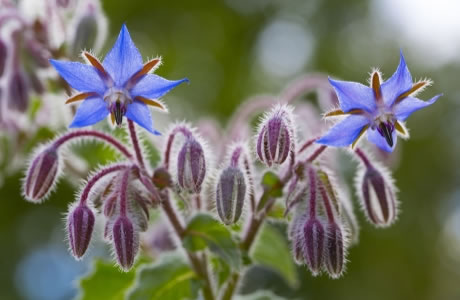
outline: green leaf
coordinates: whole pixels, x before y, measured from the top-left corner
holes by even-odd
[[[251,259],[256,263],[264,266],[270,268],[282,276],[291,287],[296,287],[298,284],[298,280],[295,265],[292,259],[292,255],[289,249],[286,238],[272,225],[266,223],[262,228],[250,252]]]
[[[240,252],[238,246],[232,238],[232,234],[227,227],[209,215],[205,214],[196,214],[190,221],[187,226],[184,239],[183,240],[183,246],[190,251],[199,251],[204,249],[207,247],[214,253],[220,257],[223,261],[228,263],[231,268],[238,269],[241,263],[240,256]]]
[[[286,298],[280,297],[276,295],[270,291],[258,291],[256,292],[251,294],[243,295],[239,295],[235,297],[235,300],[283,300]]]
[[[270,198],[277,198],[282,196],[283,184],[282,182],[276,174],[270,171],[268,171],[263,175],[262,180],[262,182],[261,182],[264,189],[264,193],[259,202],[257,208],[258,211],[262,209]]]
[[[79,280],[79,295],[76,299],[85,300],[98,300],[102,299],[121,300],[125,299],[125,293],[134,281],[135,271],[133,270],[127,273],[123,272],[111,262],[108,262],[100,260],[95,260],[93,264],[93,269],[91,273]]]
[[[129,289],[127,299],[132,300],[157,300],[196,299],[199,287],[199,282],[197,276],[187,263],[182,255],[175,253],[169,253],[159,257],[157,262],[150,265],[145,265],[140,267],[136,275],[135,285]]]

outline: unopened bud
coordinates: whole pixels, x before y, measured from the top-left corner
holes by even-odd
[[[0,39],[0,76],[1,78],[4,72],[7,60],[7,49],[6,45],[3,40]]]
[[[112,232],[112,236],[114,244],[117,260],[119,264],[124,271],[128,271],[132,266],[139,247],[138,238],[138,233],[134,227],[133,223],[129,219],[128,217],[122,215],[117,219],[113,225]]]
[[[198,141],[192,137],[187,138],[178,155],[177,173],[178,179],[178,183],[180,187],[188,192],[193,193],[199,193],[201,190],[201,186],[204,180],[206,169],[205,159],[204,152],[202,147]]]
[[[81,50],[82,49],[93,49],[94,47],[98,31],[98,24],[94,12],[90,12],[83,16],[82,16],[77,25],[76,31],[72,45],[72,55],[77,57]]]
[[[59,155],[56,149],[52,147],[50,147],[41,151],[31,162],[26,174],[23,187],[23,191],[26,199],[35,203],[39,203],[45,199],[53,189],[57,180],[59,171]]]
[[[324,251],[325,243],[325,230],[323,225],[321,221],[314,217],[309,219],[308,219],[304,226],[304,234],[305,246],[304,257],[307,264],[310,270],[314,276],[317,276],[320,272],[322,268],[323,264]]]
[[[28,106],[29,98],[28,92],[29,88],[25,76],[23,72],[15,72],[12,76],[9,85],[9,100],[8,104],[9,108],[22,112],[25,112]]]
[[[362,205],[370,222],[377,226],[386,227],[392,224],[396,220],[397,212],[397,203],[394,185],[390,178],[389,179],[386,172],[383,168],[370,166],[366,170],[362,178],[361,189],[362,194],[361,195]]]
[[[221,173],[217,187],[216,196],[216,203],[219,216],[223,223],[227,224],[227,225],[236,223],[239,219],[241,215],[246,195],[246,184],[244,175],[242,171],[235,167],[228,167]]]
[[[274,108],[261,123],[259,129],[257,139],[257,153],[260,160],[269,166],[273,164],[282,164],[287,159],[289,152],[293,150],[294,144],[294,130],[292,126],[292,122],[291,111],[288,107],[279,105]]]
[[[155,169],[152,179],[153,184],[159,189],[161,190],[172,185],[172,182],[170,173],[164,168],[160,167],[160,168]]]
[[[327,225],[326,234],[326,249],[325,254],[326,269],[329,274],[332,278],[336,278],[340,277],[344,269],[345,260],[344,257],[344,238],[340,226],[334,222]]]
[[[77,259],[81,258],[85,253],[87,249],[90,242],[94,226],[95,221],[95,217],[93,212],[87,205],[83,204],[79,204],[69,213],[67,222],[67,226],[69,242],[72,253]]]
[[[114,193],[113,192],[110,196],[105,199],[103,208],[103,212],[105,216],[109,218],[113,216],[114,215],[116,211],[117,201],[117,195]]]

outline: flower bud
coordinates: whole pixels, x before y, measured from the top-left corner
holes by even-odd
[[[25,177],[23,188],[25,198],[31,202],[38,203],[45,199],[53,189],[57,180],[60,166],[59,159],[59,155],[54,147],[50,147],[43,150],[32,160]]]
[[[3,40],[0,39],[0,76],[1,78],[4,72],[7,60],[7,49],[6,45]]]
[[[327,225],[326,234],[326,240],[325,261],[326,269],[329,274],[332,278],[336,278],[340,277],[344,269],[344,265],[345,261],[344,256],[344,238],[340,226],[334,222]]]
[[[138,238],[138,233],[133,224],[126,216],[121,215],[115,222],[112,229],[112,236],[114,244],[115,251],[118,263],[124,271],[128,271],[132,266],[139,247]]]
[[[81,18],[78,22],[75,34],[72,45],[72,55],[76,56],[80,53],[81,49],[90,49],[94,48],[95,42],[97,37],[98,29],[98,25],[95,14],[90,12],[85,15],[81,17]]]
[[[386,227],[392,224],[396,220],[397,212],[397,203],[394,184],[388,176],[385,169],[378,167],[368,166],[362,178],[361,189],[361,197],[362,205],[369,221],[377,226]]]
[[[219,216],[223,223],[229,225],[237,222],[241,216],[245,198],[246,196],[246,184],[244,175],[242,171],[236,167],[228,167],[221,173],[217,187],[216,196],[216,203]]]
[[[85,204],[78,204],[68,215],[67,225],[69,242],[72,253],[77,259],[81,258],[85,253],[87,249],[90,242],[94,226],[95,220],[94,214],[90,208]]]
[[[304,257],[307,264],[310,270],[314,276],[317,276],[320,272],[322,268],[323,264],[324,251],[325,245],[325,230],[323,225],[321,221],[314,217],[308,219],[304,226],[304,234],[305,246]]]
[[[152,179],[153,184],[159,189],[161,190],[172,185],[172,182],[170,173],[164,168],[160,167],[160,168],[155,169]]]
[[[198,141],[192,137],[186,139],[186,141],[179,152],[177,169],[178,183],[180,187],[188,192],[193,193],[199,193],[205,176],[206,170],[206,166],[205,161],[204,152],[202,147]]]
[[[291,110],[285,106],[276,106],[260,125],[257,138],[257,154],[260,160],[269,166],[273,164],[282,164],[287,158],[294,145],[294,131],[292,124]]]
[[[25,112],[28,106],[29,98],[28,92],[29,88],[25,76],[23,72],[15,72],[12,76],[9,85],[9,108],[22,112]]]

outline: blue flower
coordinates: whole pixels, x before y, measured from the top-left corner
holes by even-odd
[[[84,100],[80,105],[72,122],[69,127],[82,127],[94,124],[102,120],[110,114],[112,122],[120,126],[124,115],[152,133],[159,134],[153,127],[151,115],[148,105],[167,111],[166,107],[158,98],[162,96],[181,83],[189,80],[185,79],[171,81],[149,73],[162,63],[158,57],[143,64],[142,57],[132,40],[125,25],[123,25],[117,40],[112,48],[102,63],[88,52],[83,52],[83,56],[89,64],[74,62],[50,60],[51,63],[61,76],[66,80],[69,85],[80,93],[68,99],[66,103]]]
[[[387,152],[392,152],[396,146],[397,134],[407,139],[408,133],[403,122],[414,112],[433,104],[442,94],[437,95],[428,101],[422,101],[414,96],[432,83],[428,80],[424,80],[414,83],[401,51],[399,65],[395,73],[386,81],[381,84],[381,74],[377,71],[372,72],[370,88],[359,83],[342,81],[329,80],[337,95],[340,108],[327,113],[324,117],[339,116],[346,116],[344,120],[335,125],[321,138],[316,142],[324,145],[341,147],[350,145],[355,146],[362,135],[367,131],[368,140]]]

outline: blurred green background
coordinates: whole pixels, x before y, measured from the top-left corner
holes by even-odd
[[[237,106],[247,97],[260,93],[279,93],[285,85],[303,73],[320,72],[351,81],[366,82],[372,67],[379,66],[386,79],[395,71],[401,48],[415,79],[430,77],[435,84],[420,96],[423,100],[441,92],[445,94],[435,105],[412,116],[407,124],[411,131],[411,140],[399,143],[399,164],[393,169],[399,191],[401,213],[398,222],[387,230],[375,229],[367,223],[356,205],[356,209],[362,228],[359,244],[349,250],[346,276],[338,280],[331,280],[324,276],[315,279],[303,268],[299,268],[302,285],[298,290],[290,290],[268,273],[258,273],[253,288],[262,287],[271,288],[281,295],[302,299],[460,299],[460,158],[459,80],[460,68],[460,21],[456,14],[460,9],[460,2],[444,0],[439,1],[357,0],[352,1],[288,0],[114,1],[104,0],[103,7],[109,21],[110,33],[100,57],[110,48],[122,24],[126,23],[134,40],[146,58],[161,55],[165,63],[156,73],[171,79],[189,77],[191,84],[178,87],[167,100],[173,118],[195,120],[201,117],[215,117],[223,126]],[[76,263],[66,250],[63,217],[69,202],[73,201],[74,188],[63,180],[56,192],[43,205],[34,205],[23,200],[20,194],[20,174],[5,174],[0,193],[0,299],[70,299],[75,293],[71,281],[86,270],[90,257]]]

